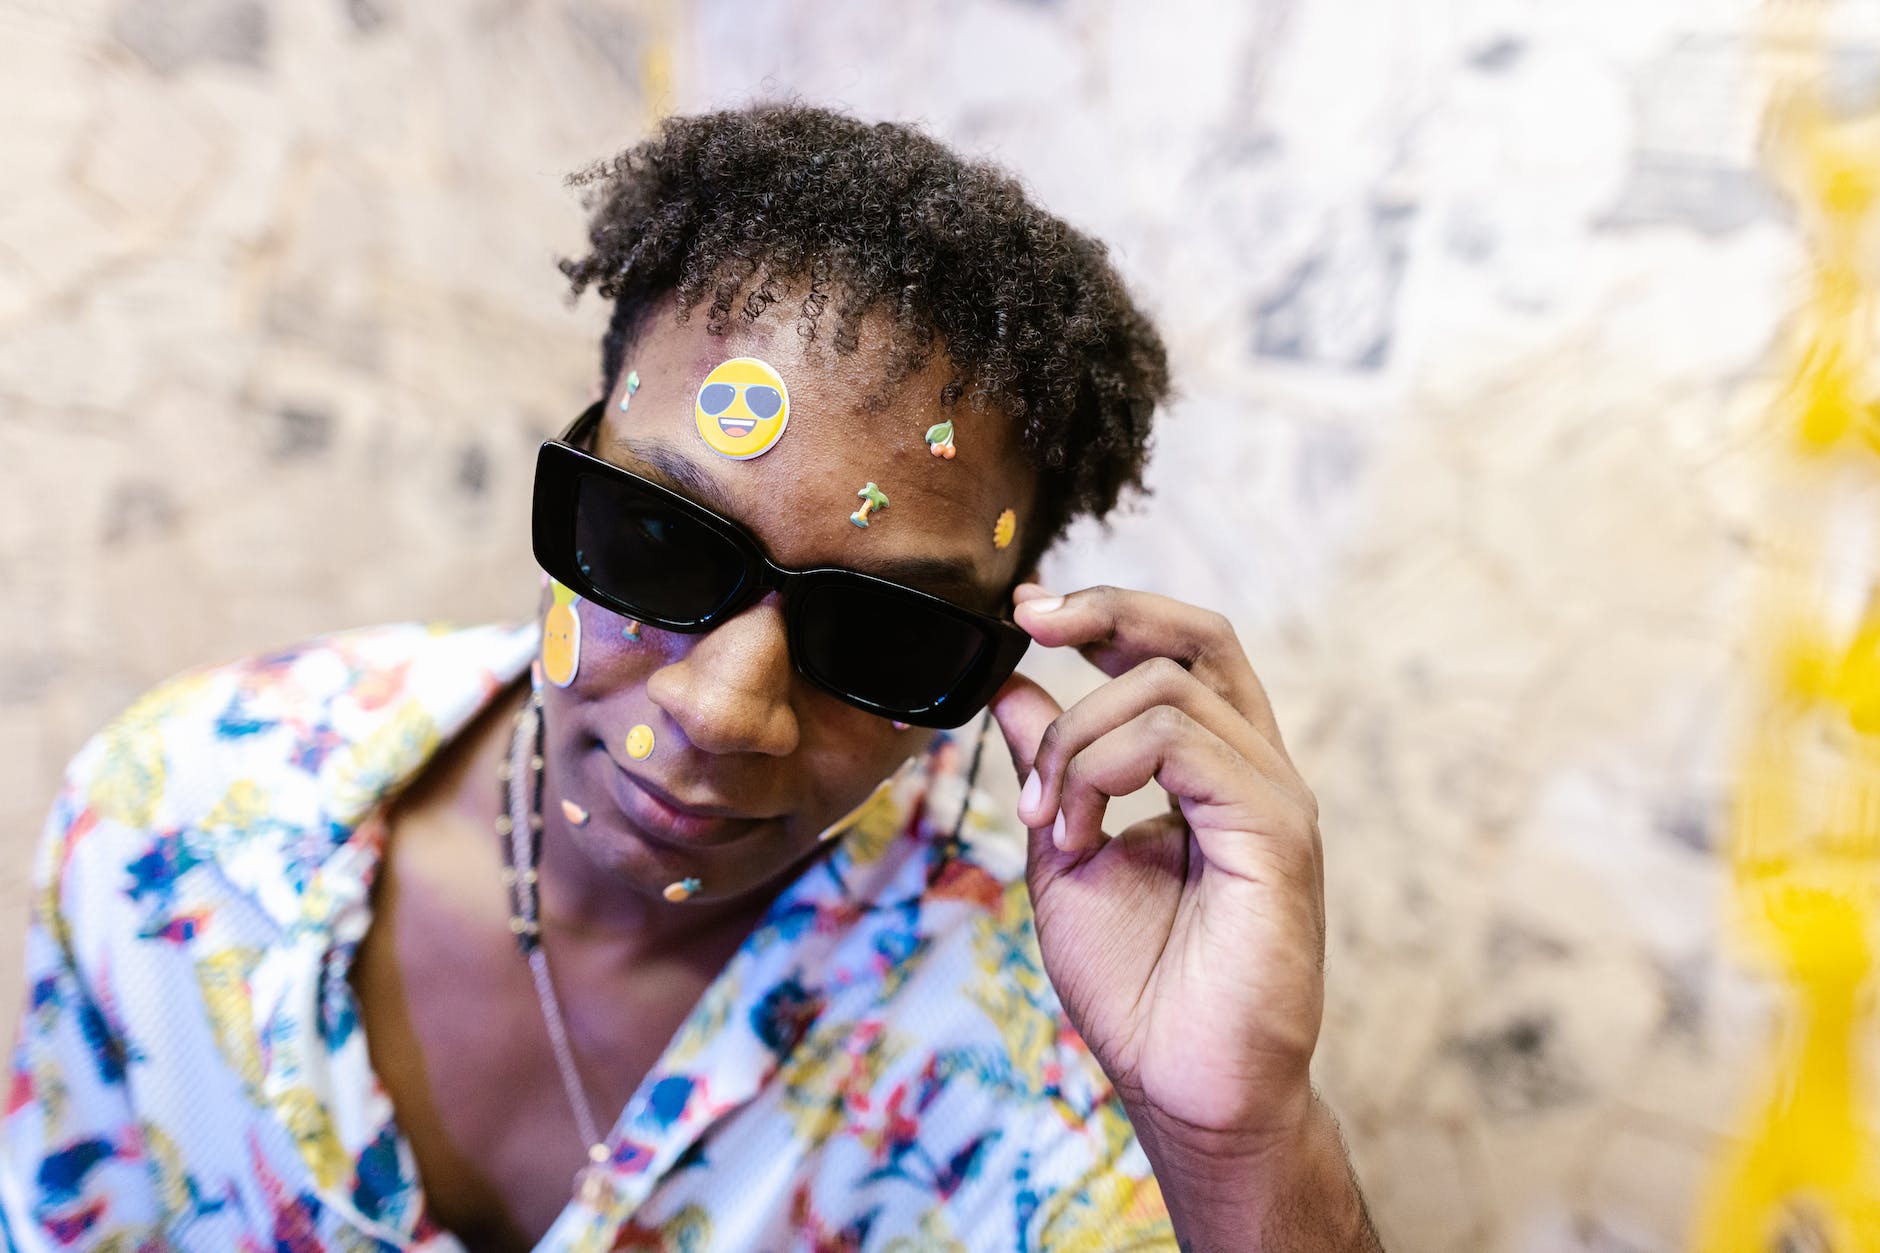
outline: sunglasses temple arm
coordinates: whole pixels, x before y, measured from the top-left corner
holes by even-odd
[[[601,401],[590,406],[580,414],[558,438],[558,442],[580,448],[596,424],[605,407],[605,402]]]

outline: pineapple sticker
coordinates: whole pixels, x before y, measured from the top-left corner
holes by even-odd
[[[574,679],[578,666],[580,646],[580,619],[576,608],[579,598],[572,590],[557,581],[550,580],[552,603],[545,616],[542,636],[541,657],[544,676],[558,687],[567,687]]]

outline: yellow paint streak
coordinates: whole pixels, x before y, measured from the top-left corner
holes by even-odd
[[[1880,879],[1880,551],[1855,553],[1869,601],[1855,623],[1840,622],[1830,610],[1830,587],[1845,580],[1850,552],[1835,542],[1836,520],[1871,511],[1880,495],[1880,409],[1871,369],[1876,290],[1870,254],[1880,215],[1880,120],[1836,119],[1819,92],[1818,5],[1772,5],[1778,39],[1807,62],[1778,85],[1765,129],[1770,162],[1794,199],[1807,231],[1811,268],[1806,301],[1792,325],[1791,368],[1770,413],[1778,459],[1771,476],[1777,513],[1770,521],[1751,627],[1754,706],[1743,740],[1729,831],[1733,933],[1747,962],[1776,981],[1782,1011],[1739,1135],[1718,1160],[1704,1196],[1694,1246],[1702,1253],[1762,1253],[1805,1231],[1836,1253],[1880,1253],[1880,1168],[1871,1121],[1872,1094],[1859,1047],[1869,1036]]]
[[[646,42],[641,65],[643,97],[652,120],[656,120],[673,111],[675,95],[674,69],[676,44],[680,23],[675,0],[655,0],[646,6],[651,37]]]

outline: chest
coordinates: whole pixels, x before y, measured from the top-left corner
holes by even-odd
[[[475,1251],[531,1248],[566,1205],[586,1153],[527,962],[513,941],[495,859],[436,858],[436,832],[394,830],[375,890],[373,923],[355,958],[352,974],[371,1060],[416,1161],[429,1215]],[[547,951],[571,1050],[595,1121],[604,1135],[710,982],[711,971],[667,963],[625,964],[603,947],[556,943],[550,934]]]

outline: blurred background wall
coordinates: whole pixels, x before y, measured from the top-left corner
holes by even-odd
[[[1755,6],[1740,0],[1163,0],[1154,4],[979,0],[910,6],[855,0],[0,0],[0,906],[0,1006],[16,1003],[25,866],[63,759],[139,690],[174,670],[351,624],[406,618],[496,619],[528,613],[536,593],[524,527],[531,449],[588,399],[602,306],[569,307],[553,260],[580,245],[583,215],[562,177],[642,135],[656,114],[786,95],[921,124],[1020,173],[1047,205],[1104,238],[1169,337],[1181,393],[1160,434],[1152,500],[1104,531],[1082,531],[1048,568],[1054,586],[1123,582],[1210,604],[1234,618],[1324,807],[1333,927],[1321,1072],[1393,1250],[1668,1250],[1681,1245],[1705,1159],[1736,1117],[1766,1004],[1720,950],[1718,842],[1758,462],[1753,438],[1803,264],[1792,216],[1756,168],[1762,82]],[[1857,90],[1880,76],[1880,5],[1841,6],[1831,64]],[[1035,668],[1070,686],[1083,680],[1049,658]]]

